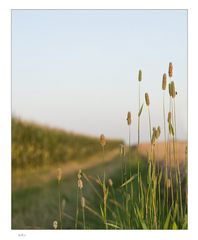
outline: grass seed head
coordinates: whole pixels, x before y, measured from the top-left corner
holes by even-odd
[[[113,186],[113,182],[111,178],[108,179],[109,186],[113,187],[111,186]]]
[[[124,158],[125,154],[125,145],[121,144],[120,145],[120,156],[123,156]]]
[[[62,172],[61,168],[58,168],[57,171],[57,176],[58,182],[60,182],[62,178]]]
[[[161,130],[159,125],[156,131],[156,138],[158,139],[161,133]]]
[[[172,77],[173,73],[173,66],[171,62],[169,64],[169,71],[168,71],[169,73],[169,77]]]
[[[131,112],[128,112],[127,117],[127,121],[128,125],[131,125],[132,120],[131,117]]]
[[[171,81],[171,85],[170,86],[171,90],[171,94],[172,98],[175,98],[176,94],[174,81]]]
[[[167,77],[165,73],[163,75],[162,86],[162,90],[165,90],[166,88],[167,81]]]
[[[171,89],[172,91],[171,87],[171,83],[169,83],[169,95],[171,98],[172,94]]]
[[[77,176],[79,180],[80,178],[81,180],[82,174],[82,173],[81,169],[80,169]]]
[[[138,79],[138,81],[142,81],[142,72],[143,71],[139,70]]]
[[[160,126],[156,127],[158,128],[153,127],[153,131],[151,140],[151,144],[154,145],[155,145],[156,141],[159,137],[161,132]]]
[[[55,221],[53,221],[53,228],[56,229],[58,228],[58,223],[55,219]]]
[[[100,143],[102,147],[103,145],[103,148],[106,144],[106,140],[104,135],[102,133],[100,136]]]
[[[171,123],[171,112],[168,112],[168,120],[167,118],[168,123]]]
[[[145,101],[147,106],[151,105],[150,104],[150,101],[148,93],[145,93]]]
[[[83,188],[83,181],[80,179],[78,179],[78,188],[81,189]]]

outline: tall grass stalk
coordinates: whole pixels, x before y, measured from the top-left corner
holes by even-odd
[[[175,136],[175,155],[177,167],[178,180],[179,194],[180,207],[181,217],[183,220],[183,207],[182,194],[181,177],[180,169],[180,165],[177,153],[177,146],[176,129],[176,106],[175,101],[176,101],[175,99],[176,93],[177,92],[173,93],[173,100],[174,116],[174,128],[175,132],[174,130]],[[175,89],[172,90],[175,91]]]
[[[165,151],[165,172],[166,170],[165,174],[166,180],[167,178],[167,166],[168,168],[167,159],[167,147],[166,132],[166,118],[165,103],[165,92],[167,83],[166,80],[167,79],[166,74],[163,74],[162,84],[163,96],[163,110],[164,126],[164,135]]]
[[[143,71],[139,70],[138,78],[139,84],[139,97],[138,101],[139,99],[138,104],[138,114],[139,112],[140,110],[140,83],[142,80],[142,72]],[[139,114],[138,115],[138,146],[140,142],[140,114]]]
[[[165,208],[167,209],[166,212],[167,214],[168,212],[168,188],[167,184],[168,178],[168,145],[169,139],[168,142],[167,143],[166,134],[166,118],[165,101],[165,93],[167,82],[167,78],[166,74],[163,74],[162,82],[163,100],[163,110],[164,128],[164,147],[165,167],[164,187],[164,193],[163,210],[163,216],[165,212]],[[160,192],[160,187],[159,190]],[[169,134],[168,137],[169,138]]]
[[[126,179],[126,169],[125,154],[125,145],[121,144],[120,146],[120,150],[121,164],[121,169],[122,183],[123,184]]]
[[[173,66],[171,62],[170,61],[168,70],[169,80],[169,86],[168,84],[169,89],[168,87],[169,93],[169,112],[172,112],[172,102],[171,98],[172,96],[171,81],[173,73]],[[171,150],[170,141],[169,143],[170,139],[169,137],[168,146],[168,153],[170,164],[170,169],[172,169],[172,163],[171,154]],[[171,172],[170,170],[170,174],[171,176]],[[170,136],[170,135],[171,134],[167,135]]]
[[[108,188],[106,186],[105,182],[103,182],[103,207],[102,216],[104,223],[106,229],[108,229],[107,218],[107,202],[108,192]]]
[[[120,204],[116,199],[116,197],[115,190],[113,186],[113,182],[110,178],[109,181],[109,183],[110,191],[108,192],[112,193],[112,200],[115,206],[116,210],[117,217],[116,215],[115,218],[116,216],[115,222],[116,220],[116,225],[119,225],[121,229],[123,229],[123,225],[122,218],[120,214],[120,210],[122,210],[122,206]]]
[[[78,227],[78,223],[79,209],[79,198],[78,194],[79,196],[79,191],[77,187],[77,194],[76,207],[76,212],[75,225],[75,229],[79,228]]]
[[[168,72],[169,76],[169,112],[171,112],[171,119],[169,124],[169,128],[170,138],[172,135],[173,147],[173,159],[172,160],[171,153],[171,143],[169,143],[169,152],[170,170],[170,179],[171,187],[170,185],[171,190],[172,206],[174,205],[174,195],[173,178],[172,171],[173,167],[173,163],[172,162],[174,158],[174,163],[175,161],[175,148],[174,133],[174,129],[172,125],[174,123],[173,118],[173,107],[172,98],[174,93],[173,92],[174,90],[172,85],[173,67],[172,63],[170,61],[169,66]],[[171,125],[171,129],[170,127]]]
[[[151,123],[150,110],[149,105],[150,107],[150,101],[148,93],[145,93],[145,100],[147,107],[148,111],[149,123],[149,129],[150,141],[151,143]]]
[[[86,229],[85,218],[85,199],[83,195],[83,188],[84,184],[83,186],[82,176],[82,172],[80,169],[77,176],[77,197],[76,212],[75,225],[75,229],[79,228],[78,227],[78,223],[79,209],[79,196],[80,198],[81,205],[82,211],[83,225],[83,229]]]
[[[106,144],[106,140],[104,135],[102,133],[100,136],[100,143],[102,147],[102,155],[103,165],[104,163],[104,161],[105,149],[104,148]],[[105,165],[104,165],[103,176],[103,181],[105,184],[105,177],[106,179],[105,172]]]
[[[83,228],[86,229],[85,220],[85,199],[83,195],[82,189],[80,190],[81,194],[81,204],[82,208],[83,222]]]
[[[79,228],[78,227],[78,223],[79,209],[79,189],[80,191],[83,187],[83,183],[81,177],[82,179],[82,172],[80,169],[77,176],[77,195],[76,208],[76,212],[75,225],[75,229]]]
[[[140,105],[140,83],[142,80],[142,72],[140,69],[139,71],[138,79],[139,83],[139,95],[138,110],[138,146],[139,148],[140,140],[140,119],[143,108],[143,103],[141,107]],[[137,160],[138,160],[138,186],[140,182],[140,167],[139,156]],[[139,202],[140,200],[140,193],[139,195]],[[136,152],[138,152],[138,147],[137,150]],[[136,156],[137,158],[137,153]]]
[[[130,144],[131,136],[129,135],[131,135],[130,131],[131,133],[130,128],[132,120],[131,116],[131,112],[128,112],[127,117],[128,131],[128,140],[129,146],[128,144],[129,150],[129,158],[130,156]]]
[[[108,229],[107,220],[107,203],[108,189],[106,187],[106,181],[105,170],[104,168],[104,173],[102,186],[103,192],[103,209],[101,208],[102,217],[104,221],[105,227],[107,229]],[[102,134],[100,137],[100,143],[102,147],[103,163],[104,165],[104,156],[105,152],[104,148],[106,144],[106,140],[104,135]]]
[[[131,138],[131,129],[130,128],[132,120],[131,113],[132,112],[128,112],[127,117],[128,131],[128,162],[130,167],[130,156],[131,150],[130,152]],[[131,167],[130,169],[130,178],[131,176]]]
[[[60,227],[62,230],[62,215],[61,200],[61,186],[62,172],[60,168],[58,168],[57,181],[58,179],[58,199],[59,217]]]

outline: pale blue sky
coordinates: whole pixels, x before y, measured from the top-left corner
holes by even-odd
[[[141,101],[144,102],[144,93],[148,92],[150,96],[152,125],[160,125],[163,129],[162,95],[161,86],[162,76],[168,69],[169,62],[173,62],[174,70],[174,78],[178,94],[176,99],[177,115],[177,135],[179,139],[187,139],[187,11],[183,10],[12,10],[12,113],[25,119],[32,120],[55,127],[59,127],[68,130],[97,136],[103,133],[108,137],[127,139],[128,128],[126,122],[127,111],[132,111],[133,120],[131,129],[133,142],[137,142],[138,74],[138,70],[142,68],[143,78],[141,85]],[[142,112],[141,131],[141,140],[146,142],[149,138],[147,108]],[[167,96],[167,108],[168,106],[168,93]]]

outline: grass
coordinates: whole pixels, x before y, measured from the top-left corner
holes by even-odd
[[[132,170],[133,181],[123,186],[122,180],[120,172],[121,164],[120,157],[118,156],[112,161],[100,165],[84,171],[82,175],[83,187],[83,195],[86,200],[85,210],[86,222],[85,228],[92,229],[104,229],[104,222],[101,216],[100,205],[103,201],[103,194],[101,185],[97,183],[98,175],[102,180],[104,167],[106,174],[106,185],[109,189],[109,193],[107,201],[107,223],[114,224],[107,227],[111,229],[118,227],[122,229],[127,229],[148,228],[153,228],[153,226],[145,225],[140,217],[139,213],[145,213],[149,211],[148,202],[146,205],[146,200],[140,204],[141,208],[132,209],[132,204],[138,203],[138,194],[139,190],[137,176],[137,162],[139,159],[141,172],[141,184],[146,191],[147,176],[149,165],[146,157],[135,155],[136,149],[132,148],[131,163],[128,163],[127,155],[125,156],[126,170],[127,168],[126,178],[130,177],[129,169]],[[59,220],[58,185],[56,177],[54,177],[51,181],[44,183],[38,187],[27,187],[23,189],[18,189],[12,193],[12,227],[16,229],[53,229],[52,224],[54,220]],[[71,229],[75,229],[75,221],[77,201],[77,171],[75,174],[67,175],[62,178],[61,183],[61,201],[66,200],[66,205],[65,210],[62,214],[62,222],[63,228]],[[77,227],[83,230],[83,218],[81,206],[79,201],[79,214]],[[137,222],[133,221],[132,223],[128,222],[131,216],[137,216]],[[108,179],[111,178],[114,186],[109,186]],[[184,177],[181,185],[185,186],[186,179]],[[133,197],[131,190],[131,183],[133,183]],[[149,201],[149,193],[147,192],[148,196],[147,201]],[[171,228],[171,222],[167,228]],[[130,213],[126,220],[127,213]],[[182,227],[177,223],[177,227]],[[144,194],[141,190],[141,196]],[[162,223],[160,228],[164,227]],[[163,186],[160,190],[163,191]]]
[[[60,164],[64,164],[70,162],[74,160],[79,162],[84,160],[89,157],[100,153],[99,141],[97,138],[73,133],[64,131],[59,129],[54,129],[39,125],[31,122],[19,120],[21,119],[14,117],[12,119],[12,170],[22,169],[39,168],[53,165],[56,166]],[[109,140],[109,145],[108,147],[109,151],[116,148],[123,141],[119,140]]]
[[[165,139],[161,163],[158,158],[158,143],[161,132],[160,126],[152,126],[149,107],[150,103],[148,93],[145,94],[145,99],[148,110],[150,139],[147,150],[147,154],[143,156],[140,150],[140,127],[138,123],[138,146],[131,146],[130,139],[131,112],[128,112],[126,125],[129,129],[129,139],[128,148],[126,152],[122,141],[110,141],[102,134],[99,139],[71,134],[58,130],[53,130],[30,123],[24,122],[14,118],[12,124],[13,131],[12,138],[12,149],[13,183],[16,177],[13,173],[21,169],[28,174],[30,169],[37,169],[48,165],[53,169],[61,164],[63,168],[66,163],[78,158],[78,164],[94,154],[100,159],[99,164],[88,169],[77,171],[73,174],[61,174],[49,180],[36,187],[30,185],[23,188],[14,188],[12,195],[12,227],[16,229],[37,228],[45,229],[53,228],[53,224],[57,221],[57,229],[182,229],[188,229],[187,179],[187,152],[183,163],[179,161],[178,146],[176,135],[176,106],[175,102],[176,94],[174,81],[169,87],[170,99],[170,110],[171,114],[168,119],[168,133],[165,127],[165,115],[164,96],[163,100],[164,136],[168,135],[168,140]],[[122,143],[120,154],[111,155],[112,161],[105,161],[113,150],[118,149]],[[139,101],[138,122],[140,121],[140,115],[143,109]],[[172,64],[169,70],[169,76],[173,74]]]

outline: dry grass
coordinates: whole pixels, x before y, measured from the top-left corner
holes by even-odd
[[[177,141],[177,156],[180,163],[181,164],[183,164],[185,162],[185,158],[186,154],[185,154],[187,143],[187,141]],[[155,149],[155,156],[157,161],[164,161],[165,151],[165,149],[164,142],[160,142],[156,144]],[[145,157],[147,157],[147,155],[150,150],[150,143],[141,143],[138,148],[138,152]],[[173,146],[172,142],[168,142],[170,143],[169,145],[171,148],[171,156],[173,156]],[[176,161],[175,163],[173,158],[173,165],[176,165]],[[170,164],[170,161],[167,163]]]

